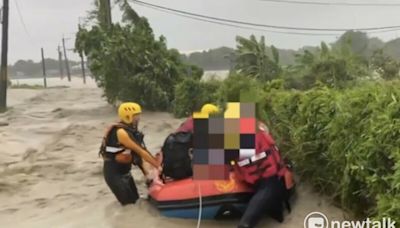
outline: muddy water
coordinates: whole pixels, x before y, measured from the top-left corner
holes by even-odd
[[[196,227],[198,221],[164,218],[143,198],[138,204],[122,207],[118,204],[104,182],[101,172],[102,162],[96,155],[102,135],[107,124],[116,120],[114,109],[101,99],[101,91],[92,84],[82,88],[51,89],[46,91],[30,90],[13,90],[13,107],[8,113],[0,115],[0,122],[9,122],[8,126],[0,127],[0,227],[112,227],[179,228]],[[284,224],[279,224],[269,219],[263,220],[259,227],[303,227],[303,219],[309,212],[318,211],[325,213],[329,218],[342,219],[344,214],[325,200],[311,191],[308,187],[300,184],[298,198],[293,207],[292,213],[287,215]],[[159,150],[164,139],[181,121],[166,113],[144,113],[140,126],[146,135],[145,140],[150,151],[155,153]],[[201,227],[235,227],[238,221],[201,221]],[[133,174],[142,196],[146,196],[144,181],[139,171],[135,169]]]

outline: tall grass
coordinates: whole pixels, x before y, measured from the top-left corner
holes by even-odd
[[[283,89],[283,82],[278,80],[266,83],[259,82],[245,77],[233,76],[228,78],[210,90],[206,90],[209,85],[198,82],[185,82],[176,88],[176,93],[183,93],[177,96],[176,105],[181,110],[191,110],[183,106],[189,106],[202,101],[197,95],[208,95],[207,100],[213,99],[221,103],[243,99],[258,103],[258,117],[267,122],[283,153],[294,162],[298,174],[306,181],[312,184],[318,191],[330,196],[343,208],[348,210],[357,218],[363,218],[367,216],[374,216],[378,218],[385,216],[400,221],[400,81],[384,82],[364,82],[351,88],[339,89],[329,88],[321,85],[306,91],[288,90]]]
[[[399,82],[387,83],[370,82],[356,87],[343,90],[329,89],[325,87],[317,87],[305,92],[274,90],[270,91],[266,108],[267,115],[264,117],[271,121],[271,128],[279,139],[284,152],[295,162],[297,170],[302,177],[310,181],[317,189],[339,201],[342,207],[350,210],[356,216],[390,216],[400,222],[400,91]]]

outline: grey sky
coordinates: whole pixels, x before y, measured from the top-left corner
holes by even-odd
[[[255,0],[144,0],[147,2],[206,15],[259,23],[288,26],[330,28],[341,27],[349,28],[360,27],[370,27],[400,25],[400,7],[363,7],[295,5],[271,3]],[[36,61],[40,59],[40,47],[44,47],[46,57],[57,58],[56,46],[60,44],[63,33],[67,37],[73,38],[77,28],[78,18],[87,15],[87,11],[92,8],[92,0],[10,0],[10,41],[9,54],[10,64],[19,59],[32,59]],[[337,38],[333,36],[313,36],[289,35],[252,31],[221,26],[192,20],[142,7],[138,5],[132,5],[139,14],[148,18],[156,34],[167,36],[168,46],[184,51],[214,48],[224,45],[235,47],[235,35],[249,36],[250,34],[265,35],[267,42],[281,48],[298,48],[305,45],[316,45],[323,40],[330,42]],[[393,39],[400,35],[400,31],[377,34],[372,34],[384,40]],[[15,1],[17,1],[30,36],[26,33],[18,16]],[[371,0],[357,1],[353,0],[350,2],[373,2],[392,3],[397,1],[383,0]],[[116,6],[112,13],[115,21],[121,17],[119,10]],[[74,40],[67,40],[67,46],[73,48]],[[71,59],[77,59],[76,55],[70,52]]]

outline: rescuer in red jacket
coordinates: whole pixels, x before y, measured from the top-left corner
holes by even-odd
[[[264,215],[268,214],[279,222],[283,222],[283,216],[284,202],[289,209],[287,192],[295,186],[289,169],[283,161],[272,137],[264,123],[258,122],[257,125],[255,151],[255,155],[247,159],[241,160],[233,164],[235,172],[238,178],[252,186],[254,188],[255,192],[249,203],[247,208],[240,221],[238,228],[254,228]]]

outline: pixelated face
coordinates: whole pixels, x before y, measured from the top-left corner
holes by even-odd
[[[204,116],[199,113],[193,116],[194,125],[193,146],[194,179],[229,179],[229,167],[233,161],[235,161],[253,156],[255,153],[255,135],[256,129],[255,108],[255,104],[249,103],[236,103],[227,103],[227,108],[223,116]]]
[[[132,124],[133,127],[137,127],[141,117],[141,114],[135,114],[137,115],[133,115],[132,118],[133,119]]]

